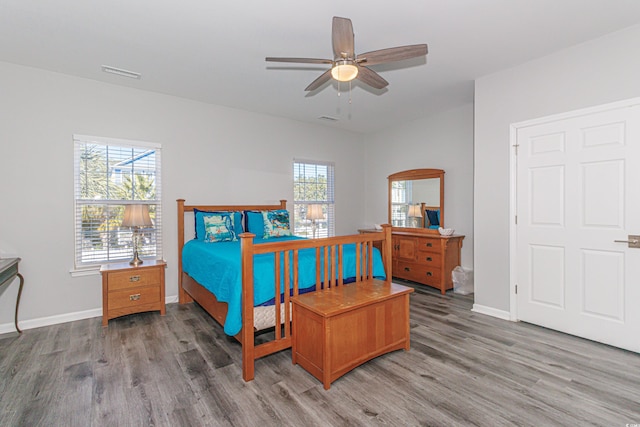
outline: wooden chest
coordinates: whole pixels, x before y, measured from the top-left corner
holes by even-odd
[[[371,280],[292,297],[293,307],[292,356],[294,364],[299,364],[306,370],[323,383],[325,389],[329,389],[333,381],[361,364],[385,353],[400,349],[409,350],[410,344],[409,331],[409,294],[414,290],[408,287],[378,280]]]

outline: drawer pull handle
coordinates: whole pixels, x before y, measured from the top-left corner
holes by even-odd
[[[429,277],[433,276],[432,272],[428,272],[425,274]]]
[[[431,243],[426,243],[427,248],[428,247],[432,247],[434,245]]]
[[[404,267],[405,272],[406,271],[410,271],[411,269],[408,267]]]
[[[426,257],[426,261],[431,262],[433,260],[432,257]]]
[[[129,279],[130,282],[136,282],[140,281],[140,275],[135,275],[137,276],[130,276]]]
[[[138,294],[134,294],[129,296],[130,301],[136,301],[140,300],[141,295],[139,292]]]

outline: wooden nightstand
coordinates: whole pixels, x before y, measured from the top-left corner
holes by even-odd
[[[143,265],[132,266],[127,263],[103,265],[100,270],[102,275],[103,293],[103,326],[107,326],[109,319],[125,315],[147,311],[159,310],[161,315],[165,315],[165,268],[167,264],[163,261],[145,260]]]

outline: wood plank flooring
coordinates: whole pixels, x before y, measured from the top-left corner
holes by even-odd
[[[256,361],[256,380],[246,383],[241,379],[240,347],[198,305],[168,305],[165,318],[155,312],[132,315],[110,321],[108,328],[102,328],[100,317],[26,331],[20,336],[10,335],[0,339],[0,426],[412,426],[572,426],[581,425],[622,426],[640,422],[640,355],[527,324],[509,322],[470,312],[472,297],[432,292],[416,285],[419,291],[411,295],[411,350],[386,354],[358,368],[334,382],[327,392],[319,381],[291,362],[290,349]]]

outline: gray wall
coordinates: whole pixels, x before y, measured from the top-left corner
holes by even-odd
[[[511,123],[640,96],[640,26],[635,26],[516,67],[476,79],[475,104],[474,158],[475,170],[474,182],[475,280],[475,308],[481,311],[507,316],[510,308],[509,244],[510,166],[509,127]]]
[[[20,312],[21,323],[24,328],[101,315],[101,276],[71,277],[74,255],[73,183],[73,133],[162,143],[164,256],[168,263],[166,288],[167,296],[177,296],[176,199],[183,198],[192,203],[268,203],[283,199],[292,200],[292,159],[297,158],[334,161],[336,165],[336,213],[338,234],[351,234],[360,226],[365,213],[363,144],[361,135],[314,125],[157,94],[0,62],[0,177],[2,201],[0,212],[0,256],[20,256],[23,260],[20,267],[26,279]],[[13,330],[12,320],[17,284],[0,291],[0,333]]]
[[[445,170],[445,225],[466,236],[463,242],[462,259],[463,266],[473,268],[474,263],[473,250],[473,106],[469,104],[462,107],[393,127],[365,137],[366,165],[366,216],[361,224],[363,228],[370,228],[375,224],[388,223],[388,176],[393,173],[408,169],[433,168]]]

